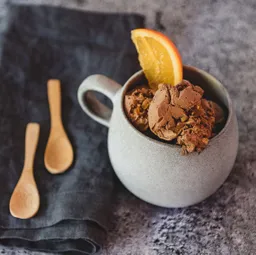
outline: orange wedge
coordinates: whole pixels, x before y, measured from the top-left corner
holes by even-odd
[[[137,51],[139,55],[139,61],[151,88],[157,89],[158,84],[162,83],[166,83],[172,85],[176,85],[182,81],[183,77],[182,60],[177,48],[171,40],[166,36],[160,32],[149,29],[136,29],[131,31],[131,36],[132,40],[136,47]]]

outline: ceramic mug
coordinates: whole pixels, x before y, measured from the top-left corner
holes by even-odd
[[[108,137],[108,147],[110,159],[114,170],[116,174],[125,187],[138,197],[145,201],[155,205],[166,207],[185,207],[199,202],[205,199],[215,192],[224,182],[228,176],[234,164],[237,153],[238,145],[238,132],[237,121],[230,97],[228,93],[221,83],[212,76],[204,71],[190,66],[184,66],[184,79],[189,80],[193,84],[201,86],[205,91],[205,95],[221,105],[227,109],[227,119],[224,127],[216,136],[211,139],[206,149],[200,153],[194,152],[185,156],[181,154],[181,147],[156,140],[147,136],[139,131],[131,124],[126,115],[124,109],[124,97],[127,91],[140,84],[147,84],[143,71],[136,72],[123,86],[110,79],[102,75],[92,75],[85,79],[80,86],[78,92],[78,100],[83,110],[93,119],[109,128]],[[92,92],[93,90],[101,93],[108,97],[113,103],[113,111],[98,101]]]

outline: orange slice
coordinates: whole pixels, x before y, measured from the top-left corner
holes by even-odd
[[[171,84],[172,85],[176,85],[182,81],[183,77],[182,60],[177,48],[171,40],[166,36],[160,32],[149,29],[136,29],[131,31],[131,36],[132,40],[136,47],[137,51],[139,55],[139,61],[151,88],[157,89],[158,84],[163,83]]]

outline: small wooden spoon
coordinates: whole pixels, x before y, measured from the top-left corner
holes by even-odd
[[[34,177],[33,170],[34,159],[39,137],[39,132],[40,128],[38,123],[29,123],[26,128],[25,145],[25,158],[23,170],[20,178],[13,192],[10,202],[9,206],[10,212],[14,217],[22,219],[27,219],[33,217],[37,212],[39,208],[40,203],[40,199],[39,194]]]
[[[50,109],[51,119],[51,127],[50,134],[46,148],[44,159],[45,165],[49,172],[53,174],[58,174],[62,173],[68,169],[72,165],[74,155],[72,146],[65,131],[62,123],[61,114],[61,94],[60,81],[52,79],[48,81],[48,97]]]

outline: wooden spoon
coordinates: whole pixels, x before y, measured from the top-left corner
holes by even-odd
[[[48,97],[50,109],[51,121],[51,127],[50,134],[46,148],[44,159],[45,165],[49,172],[53,174],[57,174],[62,173],[68,169],[72,165],[74,155],[72,146],[65,131],[62,123],[61,114],[61,94],[60,81],[52,79],[48,81]]]
[[[23,170],[20,178],[13,192],[10,202],[9,206],[10,212],[14,217],[22,219],[27,219],[33,217],[37,212],[39,208],[40,203],[40,199],[39,194],[34,177],[33,170],[34,159],[39,137],[39,132],[40,128],[38,123],[29,123],[26,128],[25,145],[25,157]]]

